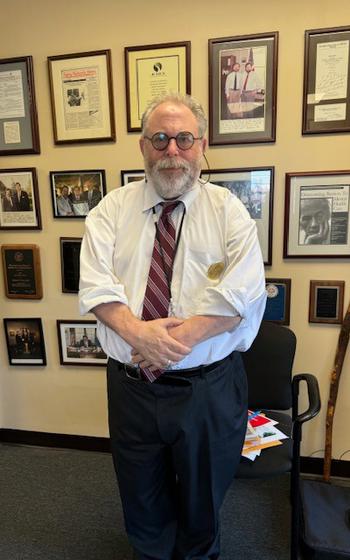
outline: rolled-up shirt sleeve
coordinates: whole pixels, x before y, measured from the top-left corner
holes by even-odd
[[[115,274],[113,263],[115,247],[117,241],[115,227],[117,215],[117,211],[116,207],[108,204],[108,199],[104,199],[101,203],[91,211],[86,219],[85,228],[85,232],[82,243],[80,257],[80,272],[79,297],[80,313],[85,314],[98,305],[103,303],[118,302],[128,304],[128,299],[123,285]]]

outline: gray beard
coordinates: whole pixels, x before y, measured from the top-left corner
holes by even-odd
[[[193,163],[191,164],[184,160],[179,160],[175,158],[168,157],[159,161],[152,165],[145,158],[145,166],[146,176],[150,178],[157,193],[164,199],[174,199],[179,197],[192,188],[199,177],[200,171],[198,164]],[[166,169],[169,168],[177,168],[185,170],[180,177],[169,177],[162,173],[162,169]]]

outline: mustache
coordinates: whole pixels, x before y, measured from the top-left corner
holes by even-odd
[[[157,171],[161,170],[162,169],[171,169],[169,168],[178,169],[184,169],[188,171],[190,169],[190,165],[184,160],[180,160],[177,158],[167,157],[157,162],[156,167]]]

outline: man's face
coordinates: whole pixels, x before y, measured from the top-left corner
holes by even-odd
[[[247,72],[251,72],[252,68],[251,64],[249,63],[247,63],[245,67],[245,69]]]
[[[236,63],[235,63],[233,67],[233,69],[235,72],[239,72],[240,68],[240,64]]]
[[[21,190],[21,186],[20,183],[16,183],[15,186],[17,192],[18,194]]]
[[[307,200],[301,200],[300,217],[300,226],[305,231],[306,239],[305,237],[307,243],[322,243],[327,237],[329,230],[328,222],[330,217],[330,213],[328,201],[323,199],[313,199]]]
[[[67,198],[68,194],[68,189],[67,187],[63,187],[61,193],[62,191],[62,196],[66,198]]]
[[[156,150],[148,139],[142,137],[139,142],[144,158],[146,174],[151,180],[158,194],[165,199],[177,198],[192,188],[200,174],[202,156],[206,145],[206,139],[195,140],[193,146],[188,150],[182,150],[178,148],[175,139],[170,140],[167,148],[162,151]],[[184,105],[170,102],[160,104],[151,114],[147,124],[146,135],[150,138],[157,132],[162,132],[173,138],[180,132],[188,131],[192,133],[195,138],[199,137],[197,120],[190,109]]]

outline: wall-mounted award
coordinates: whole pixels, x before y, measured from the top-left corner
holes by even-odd
[[[42,283],[39,247],[36,245],[28,244],[18,245],[13,244],[9,245],[1,245],[6,297],[11,298],[42,299]]]

